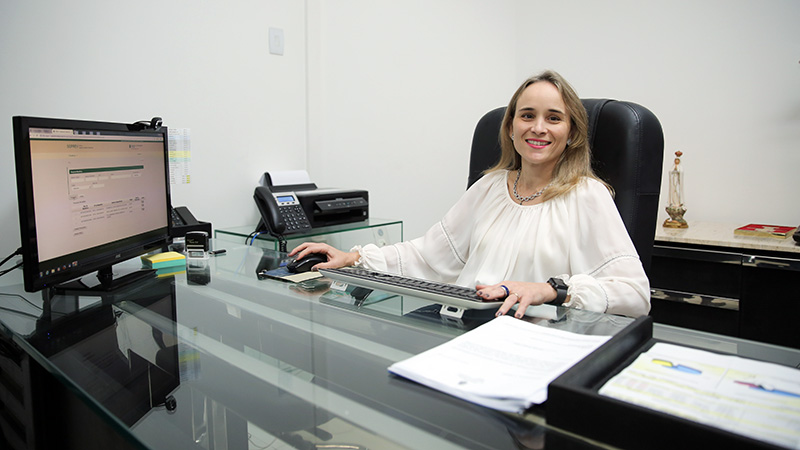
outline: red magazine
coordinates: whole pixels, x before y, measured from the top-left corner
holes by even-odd
[[[734,235],[748,236],[767,237],[783,239],[791,235],[797,227],[760,224],[750,224],[734,229]]]

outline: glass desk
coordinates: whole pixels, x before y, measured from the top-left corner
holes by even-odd
[[[371,243],[381,246],[394,244],[403,240],[403,222],[399,220],[391,220],[375,218],[371,218],[364,221],[315,228],[306,233],[287,235],[287,248],[290,250],[301,243],[309,241],[318,242],[324,242],[341,249],[349,249],[356,245]],[[240,244],[249,244],[254,234],[255,226],[241,226],[214,230],[215,239],[230,241]],[[279,244],[277,239],[267,233],[257,234],[255,245],[274,250],[279,250]]]
[[[81,403],[120,439],[116,446],[157,449],[310,449],[439,449],[598,448],[603,444],[547,426],[544,406],[535,406],[524,414],[506,414],[481,407],[388,374],[387,366],[442,343],[491,319],[493,311],[469,314],[457,320],[442,318],[426,300],[374,291],[366,297],[353,291],[331,289],[331,282],[322,278],[296,285],[268,279],[258,280],[257,271],[279,265],[283,254],[253,246],[228,246],[226,255],[214,257],[172,277],[154,278],[107,296],[56,295],[47,307],[40,294],[24,293],[18,272],[0,278],[0,328],[6,360],[11,346],[47,374],[29,377],[32,423],[20,422],[40,439],[54,428],[69,436],[54,436],[62,449],[71,447],[63,443],[98,439],[96,429],[86,417],[72,413]],[[669,340],[737,352],[773,351],[776,361],[797,367],[800,352],[668,327],[655,332]],[[632,319],[563,308],[561,319],[525,318],[538,324],[588,334],[614,334],[630,323]],[[76,399],[72,403],[53,401],[51,395],[60,388]]]

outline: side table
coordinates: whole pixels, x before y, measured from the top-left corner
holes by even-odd
[[[690,221],[688,229],[675,229],[657,228],[650,274],[652,297],[651,314],[657,322],[796,348],[800,348],[800,334],[796,330],[796,322],[800,315],[800,247],[790,238],[780,239],[733,235],[733,230],[745,224],[730,224],[696,221]]]

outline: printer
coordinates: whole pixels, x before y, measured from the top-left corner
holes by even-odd
[[[369,218],[368,192],[364,190],[325,188],[318,188],[308,177],[305,171],[289,171],[291,172],[264,173],[261,179],[261,185],[266,186],[272,193],[293,193],[308,218],[312,228],[363,221]]]

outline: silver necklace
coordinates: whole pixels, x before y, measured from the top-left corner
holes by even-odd
[[[519,201],[521,206],[525,202],[530,201],[542,195],[545,190],[552,184],[552,182],[547,185],[540,190],[531,195],[526,197],[522,197],[518,194],[517,189],[517,185],[521,175],[521,169],[519,169],[513,187],[513,194],[518,201]]]

